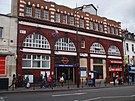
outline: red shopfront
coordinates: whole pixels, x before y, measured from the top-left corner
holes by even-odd
[[[117,77],[119,77],[123,75],[123,71],[122,66],[123,68],[123,62],[120,60],[110,60],[109,63],[109,75],[110,81],[112,81],[114,76]]]
[[[6,56],[0,56],[0,76],[5,76],[6,74],[6,69],[5,62]]]

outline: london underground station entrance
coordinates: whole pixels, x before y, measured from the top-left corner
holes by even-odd
[[[57,83],[59,83],[60,77],[63,76],[65,81],[65,84],[69,84],[67,83],[71,84],[75,84],[76,78],[75,74],[76,76],[76,65],[72,63],[71,63],[69,59],[65,57],[62,57],[58,58],[55,62],[55,72],[54,70],[55,77],[57,81]]]

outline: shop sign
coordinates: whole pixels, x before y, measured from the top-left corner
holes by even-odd
[[[121,64],[122,64],[122,61],[116,60],[110,60],[110,63]]]
[[[109,71],[122,71],[122,68],[109,68]]]
[[[55,67],[76,67],[76,64],[55,64]]]
[[[69,60],[67,57],[62,57],[61,63],[62,62],[64,64],[68,64]]]
[[[126,64],[128,64],[129,57],[128,56],[124,56],[124,60],[126,61]]]

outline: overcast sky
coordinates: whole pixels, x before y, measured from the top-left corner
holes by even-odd
[[[95,6],[98,10],[98,15],[102,17],[105,17],[112,20],[116,20],[117,22],[121,22],[122,28],[125,29],[127,28],[130,32],[135,33],[135,0],[45,0],[48,1],[52,1],[60,5],[63,5],[73,8],[77,7],[76,6],[77,3],[77,6],[81,6],[87,4],[94,4]],[[1,13],[5,14],[10,13],[10,8],[11,0],[0,0],[0,13]]]

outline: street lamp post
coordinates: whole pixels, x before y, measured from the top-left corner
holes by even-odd
[[[76,60],[76,67],[77,65],[76,70],[76,74],[77,72],[76,78],[77,88],[79,88],[80,84],[80,76],[79,63],[79,58],[78,45],[78,33],[77,20],[77,3],[76,6],[76,11],[75,9],[76,16],[75,20],[76,28],[76,51],[77,55]]]

